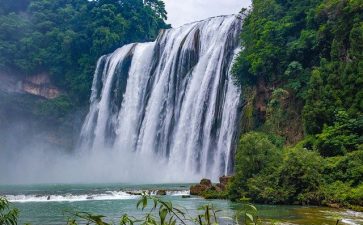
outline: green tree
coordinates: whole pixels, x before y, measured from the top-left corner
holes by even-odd
[[[156,37],[160,29],[170,27],[163,22],[166,18],[165,4],[158,0],[145,1],[141,0],[125,0],[121,1],[107,0],[88,1],[84,0],[61,0],[57,1],[39,0],[20,0],[12,1],[6,0],[0,3],[0,70],[9,70],[18,74],[31,75],[41,72],[49,73],[55,84],[63,89],[79,103],[84,103],[88,101],[93,72],[97,59],[102,55],[107,54],[127,43],[139,41],[148,41]]]
[[[268,173],[275,169],[276,165],[277,166],[281,156],[279,150],[273,142],[269,138],[266,134],[254,132],[245,134],[241,137],[236,154],[235,175],[233,182],[230,189],[230,194],[231,198],[235,200],[247,194],[247,180],[256,176],[262,173]]]

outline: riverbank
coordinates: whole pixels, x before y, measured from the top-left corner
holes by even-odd
[[[234,177],[230,176],[223,176],[219,178],[219,183],[212,184],[211,180],[205,178],[201,180],[199,184],[192,185],[190,188],[190,194],[194,196],[198,196],[207,199],[233,200],[230,197],[229,189],[232,184]],[[363,206],[357,205],[345,204],[341,204],[333,202],[326,202],[322,201],[315,204],[291,204],[294,205],[305,206],[326,207],[334,209],[338,209],[353,210],[359,212],[363,212]],[[254,200],[252,199],[245,198],[246,201],[254,202]],[[270,204],[273,205],[282,205],[280,206],[288,205],[292,205],[290,204]],[[261,204],[261,202],[256,202],[257,204]],[[264,204],[268,204],[268,202],[264,202]]]

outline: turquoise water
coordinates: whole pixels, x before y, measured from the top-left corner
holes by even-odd
[[[34,225],[53,225],[65,224],[71,212],[90,212],[105,215],[112,222],[117,223],[120,216],[126,213],[135,216],[139,216],[144,215],[142,211],[136,209],[136,204],[139,198],[135,193],[146,191],[155,194],[157,190],[167,190],[167,196],[162,196],[163,199],[172,201],[174,205],[185,208],[191,214],[196,214],[199,207],[208,204],[212,204],[217,208],[222,210],[219,217],[233,217],[236,211],[240,209],[241,205],[224,200],[205,200],[197,197],[187,198],[182,198],[183,195],[188,195],[189,184],[148,185],[102,184],[72,185],[54,185],[12,185],[0,186],[0,194],[6,196],[12,203],[16,207],[20,209],[20,224],[26,223],[30,223]],[[277,206],[257,205],[259,217],[272,219],[280,221],[284,224],[335,224],[337,217],[343,220],[340,224],[363,224],[363,214],[354,211],[315,207],[283,206]],[[228,220],[224,218],[223,223],[228,224]]]

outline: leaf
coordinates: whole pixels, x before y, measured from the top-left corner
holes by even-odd
[[[183,216],[185,216],[185,212],[184,212],[177,208],[173,208],[173,210],[177,212]]]
[[[143,209],[145,209],[147,205],[147,200],[148,199],[144,198],[143,203]]]
[[[161,225],[163,225],[165,223],[165,219],[168,213],[168,211],[165,207],[163,210],[162,208],[159,212],[160,221]]]
[[[246,204],[246,206],[254,211],[257,211],[257,209],[254,205],[250,204]]]
[[[140,208],[139,207],[142,202],[142,199],[140,199],[137,203],[136,208]]]
[[[152,210],[156,209],[157,205],[158,204],[157,199],[153,199],[153,203],[154,203]]]
[[[252,223],[254,220],[253,215],[249,213],[245,213],[245,215]]]

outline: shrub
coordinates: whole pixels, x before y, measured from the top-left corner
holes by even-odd
[[[257,132],[253,132],[245,134],[241,138],[238,147],[236,155],[236,164],[235,171],[236,169],[235,177],[231,185],[229,193],[232,199],[237,199],[242,196],[246,195],[248,189],[247,184],[248,179],[256,176],[263,173],[273,171],[277,165],[281,157],[281,151],[277,148],[266,134]]]
[[[363,178],[363,148],[362,151],[360,146],[360,150],[355,151],[344,156],[333,157],[325,159],[324,166],[324,172],[323,170],[324,178],[327,183],[332,183],[335,181],[341,181],[353,186],[357,186],[362,182]]]
[[[0,196],[0,225],[13,225],[17,224],[18,215],[19,213],[18,209],[11,208],[9,202],[4,198]]]
[[[284,190],[288,190],[289,197],[287,202],[294,203],[310,203],[319,202],[318,191],[320,186],[322,182],[322,171],[321,167],[323,160],[318,153],[307,150],[303,148],[292,148],[294,149],[289,149],[278,172],[279,182],[279,186]]]

